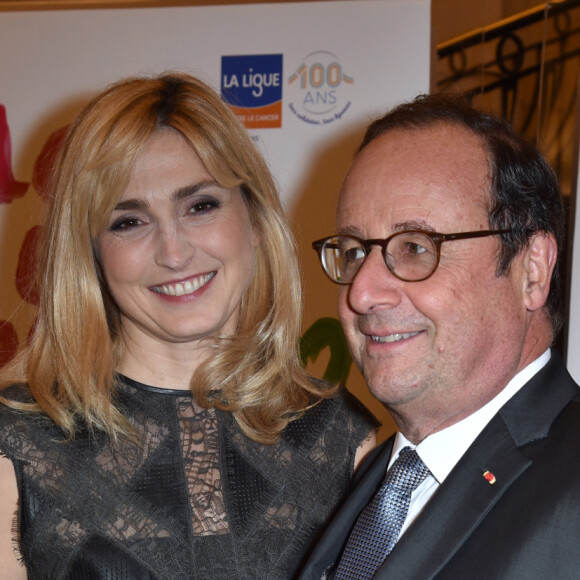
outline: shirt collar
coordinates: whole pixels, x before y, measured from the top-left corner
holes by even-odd
[[[503,390],[485,405],[478,410],[462,420],[446,428],[427,437],[417,446],[413,445],[401,432],[397,432],[389,464],[389,468],[398,456],[402,448],[408,446],[415,449],[436,480],[441,484],[449,474],[476,438],[504,404],[516,394],[549,360],[551,356],[549,349],[513,377]]]

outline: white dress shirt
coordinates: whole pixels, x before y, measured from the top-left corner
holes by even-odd
[[[408,441],[402,433],[397,432],[388,468],[397,458],[401,449],[405,447],[410,447],[416,450],[418,454],[431,473],[413,493],[407,516],[400,533],[399,538],[415,519],[432,496],[477,437],[502,406],[518,392],[549,360],[551,356],[549,349],[513,377],[503,390],[484,406],[466,418],[440,431],[428,436],[417,447]]]

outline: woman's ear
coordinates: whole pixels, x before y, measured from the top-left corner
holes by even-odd
[[[556,265],[558,253],[557,244],[554,235],[548,232],[535,232],[528,241],[528,245],[524,253],[525,285],[524,291],[525,293],[524,299],[526,307],[529,311],[533,311],[541,309],[545,305],[549,293],[552,274]]]

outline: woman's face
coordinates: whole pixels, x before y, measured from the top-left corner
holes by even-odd
[[[127,189],[121,196],[109,219],[107,227],[97,239],[97,251],[107,285],[120,311],[123,341],[139,345],[160,341],[170,345],[196,342],[210,335],[231,335],[235,332],[241,298],[253,279],[255,266],[255,249],[259,241],[251,225],[247,208],[239,188],[227,189],[217,184],[188,144],[178,133],[168,129],[154,135],[138,156]]]

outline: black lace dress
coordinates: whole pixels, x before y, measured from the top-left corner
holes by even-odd
[[[355,451],[375,422],[348,394],[322,402],[287,427],[279,444],[264,446],[245,438],[230,414],[200,408],[188,392],[153,388],[123,378],[120,387],[121,403],[139,435],[139,444],[123,443],[114,448],[104,436],[100,440],[81,435],[72,442],[63,442],[62,432],[43,416],[19,412],[0,405],[0,452],[14,463],[20,495],[18,521],[20,548],[30,579],[121,580],[170,579],[291,579],[329,516],[348,490]],[[27,388],[14,386],[2,393],[7,399],[28,400]]]

